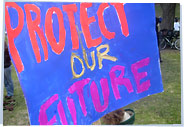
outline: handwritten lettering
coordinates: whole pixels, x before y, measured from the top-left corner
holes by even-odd
[[[60,8],[54,7],[48,8],[46,13],[45,20],[45,35],[43,30],[43,26],[40,26],[41,17],[40,12],[40,8],[33,4],[24,4],[24,8],[26,16],[27,28],[29,33],[30,39],[36,60],[37,63],[41,63],[41,59],[40,48],[37,41],[36,36],[36,32],[40,39],[41,43],[44,53],[44,60],[47,61],[48,59],[48,47],[47,40],[51,47],[53,52],[59,55],[64,51],[66,36],[66,32],[64,26],[63,16],[62,12]],[[80,21],[82,30],[85,40],[86,44],[88,48],[95,47],[102,43],[102,36],[99,36],[99,38],[93,39],[91,36],[89,25],[94,22],[97,22],[94,16],[88,18],[87,12],[88,8],[92,8],[94,4],[90,3],[80,3],[80,9],[77,8],[75,4],[63,5],[63,11],[67,13],[70,25],[71,38],[72,42],[72,49],[79,49],[79,43],[76,29],[75,24],[76,26],[74,14],[79,10],[80,10]],[[24,14],[23,9],[19,7],[20,6],[13,2],[6,2],[5,7],[5,20],[10,48],[10,53],[13,58],[16,67],[19,73],[24,70],[24,65],[19,54],[19,52],[16,48],[14,43],[14,39],[18,36],[22,30],[24,26]],[[104,17],[103,13],[109,6],[106,2],[106,4],[102,3],[97,11],[98,22],[102,35],[108,39],[112,39],[116,36],[114,32],[109,32],[107,27],[103,19]],[[125,13],[123,4],[119,3],[115,3],[117,4],[112,4],[116,10],[120,23],[123,35],[127,37],[129,35],[128,26]],[[8,9],[8,8],[13,7],[18,13],[19,17],[18,21],[19,21],[17,28],[14,29],[10,26],[11,22]],[[53,31],[52,24],[52,16],[54,12],[57,15],[59,24],[59,42],[56,42]],[[102,59],[109,59],[109,56],[104,56],[98,52],[98,56],[100,61],[99,64]],[[31,15],[31,11],[36,12],[36,18],[33,20]],[[94,64],[92,67],[88,66],[92,71],[94,68]],[[100,47],[96,50],[98,51],[105,47]],[[100,68],[102,68],[102,64],[100,64]],[[87,60],[85,57],[85,63]],[[104,54],[109,50],[107,50]],[[93,51],[92,54],[93,57]],[[114,60],[116,59],[111,59]]]
[[[99,91],[95,82],[96,81],[92,81],[90,85],[89,83],[91,79],[87,78],[88,79],[83,79],[76,82],[72,84],[70,88],[68,90],[71,95],[75,92],[78,94],[80,106],[85,117],[86,116],[87,116],[88,111],[87,111],[84,97],[83,92],[84,87],[90,87],[91,99],[89,97],[88,101],[92,101],[94,107],[97,112],[103,112],[108,108],[109,102],[109,98],[110,94],[109,89],[108,82],[106,78],[101,78],[100,82],[102,90],[101,91],[104,99],[103,100],[103,106],[101,103],[99,97]],[[132,93],[136,90],[134,90],[130,79],[128,78],[124,78],[124,72],[126,67],[119,65],[117,65],[112,67],[109,73],[109,76],[111,80],[111,86],[113,90],[113,94],[114,94],[116,100],[121,98],[121,96],[118,89],[118,85],[123,86],[125,86],[127,90],[130,93]],[[138,73],[137,70],[138,69],[149,65],[149,57],[132,64],[131,67],[132,73],[134,74],[135,80],[137,84],[137,90],[138,94],[148,90],[151,85],[149,80],[145,82],[140,85],[139,81],[146,76],[147,76],[147,72]],[[44,116],[43,118],[39,120],[40,124],[48,124],[48,121],[46,115],[46,111],[49,106],[56,100],[58,100],[58,94],[54,95],[43,104],[40,108],[40,116]],[[68,107],[74,124],[76,124],[77,114],[76,116],[77,111],[75,107],[76,103],[74,102],[72,98],[66,97],[67,99]],[[59,101],[58,107],[58,111],[61,118],[62,124],[66,124],[67,122],[65,116],[63,107],[61,101]],[[115,72],[115,71],[119,71],[121,72],[119,76],[117,78]],[[54,119],[53,117],[50,123],[54,123],[55,119],[55,116]]]

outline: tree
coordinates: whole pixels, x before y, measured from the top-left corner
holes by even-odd
[[[160,27],[162,28],[160,29],[164,29],[173,30],[173,26],[174,22],[175,14],[176,3],[162,3],[160,4],[162,11],[162,19],[163,17],[162,22]]]

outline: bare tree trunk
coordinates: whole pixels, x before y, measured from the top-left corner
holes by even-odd
[[[173,30],[174,23],[175,13],[176,3],[161,3],[160,5],[162,9],[163,15],[162,14],[163,19],[161,25],[161,29],[164,29]]]

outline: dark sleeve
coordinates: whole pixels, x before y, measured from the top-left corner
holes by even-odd
[[[5,68],[10,66],[11,65],[11,61],[8,49],[8,47],[5,42],[5,46],[4,57],[4,66]]]

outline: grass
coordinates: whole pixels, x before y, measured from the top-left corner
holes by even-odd
[[[28,115],[27,108],[25,103],[24,96],[22,90],[20,86],[20,84],[15,71],[15,69],[12,65],[12,77],[14,84],[14,99],[16,100],[16,104],[14,110],[12,111],[4,110],[3,113],[3,125],[29,125]],[[4,89],[4,95],[6,95],[6,91]]]
[[[136,115],[135,118],[136,118],[134,124],[181,124],[181,83],[180,76],[181,78],[180,67],[180,52],[176,50],[172,50],[168,49],[166,50],[162,50],[161,52],[161,56],[163,61],[161,64],[161,69],[164,88],[164,92],[163,93],[155,94],[137,101],[123,108],[130,108],[134,110]],[[14,82],[15,90],[15,94],[16,106],[14,110],[10,111],[4,110],[3,115],[3,124],[6,125],[29,125],[27,110],[23,94],[18,80],[15,71],[13,67],[12,73],[12,77]],[[97,123],[99,124],[98,120]]]
[[[125,107],[126,108],[131,108],[135,110],[136,115],[136,119],[134,124],[181,124],[181,82],[180,61],[180,52],[175,50],[170,50],[166,49],[168,50],[163,50],[161,51],[161,55],[163,62],[161,63],[161,67],[162,77],[164,88],[164,92],[162,93],[157,94],[144,98]]]
[[[162,50],[161,52],[161,56],[163,61],[161,64],[161,69],[163,84],[164,88],[164,92],[156,94],[146,97],[131,104],[125,107],[123,107],[124,109],[129,108],[133,109],[135,113],[135,120],[134,125],[138,125],[159,124],[181,124],[181,82],[180,61],[180,52],[176,50],[170,50],[166,49],[168,50]],[[95,124],[99,124],[102,120],[98,120]]]

